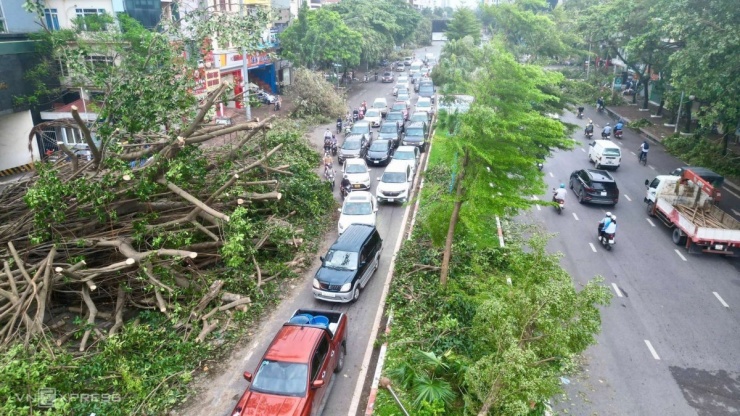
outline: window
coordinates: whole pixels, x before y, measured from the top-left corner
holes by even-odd
[[[2,4],[0,2],[0,33],[5,33],[8,31],[6,25],[3,10]]]
[[[56,8],[51,9],[47,7],[44,11],[45,22],[48,29],[53,31],[60,29],[57,10]]]
[[[81,133],[79,129],[70,127],[66,127],[64,131],[65,133],[65,141],[67,145],[83,144],[84,140]]]
[[[312,360],[311,373],[311,381],[317,380],[329,349],[329,343],[325,335],[321,340]]]
[[[93,66],[96,70],[100,70],[105,68],[113,64],[113,58],[108,56],[100,55],[89,55],[84,57],[86,64]]]
[[[85,8],[77,8],[75,10],[77,17],[77,24],[82,30],[99,31],[103,31],[108,27],[106,26],[110,19],[107,18],[107,13],[105,9]]]

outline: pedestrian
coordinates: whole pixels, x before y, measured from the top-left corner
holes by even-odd
[[[281,101],[281,96],[278,95],[275,102],[274,107],[274,111],[278,111],[281,109],[282,99]]]

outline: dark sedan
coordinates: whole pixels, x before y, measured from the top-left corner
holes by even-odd
[[[368,147],[368,142],[363,135],[352,134],[346,137],[338,153],[338,160],[340,164],[343,164],[346,159],[355,158],[364,158]]]
[[[384,166],[388,164],[391,159],[393,147],[391,140],[380,140],[380,139],[372,142],[365,156],[368,166]]]
[[[392,72],[384,72],[382,76],[381,81],[384,83],[390,83],[394,82],[395,78]]]
[[[397,147],[399,144],[402,137],[401,128],[403,123],[399,120],[397,121],[386,121],[382,123],[379,130],[377,135],[378,139],[389,140],[392,142],[393,147]]]
[[[396,123],[394,122],[398,122],[402,132],[406,131],[405,130],[404,124],[406,120],[405,119],[405,115],[403,112],[399,111],[390,111],[387,116],[385,122],[386,123],[391,122]]]

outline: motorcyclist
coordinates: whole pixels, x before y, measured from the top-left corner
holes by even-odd
[[[647,141],[643,141],[643,142],[640,147],[640,155],[639,160],[643,160],[642,159],[647,157],[647,154],[649,150],[649,144]]]
[[[582,105],[578,107],[578,112],[577,116],[580,117],[582,117],[585,109],[583,105]]]
[[[589,120],[588,124],[585,129],[585,133],[588,134],[593,134],[594,130],[593,120]]]
[[[361,107],[361,110],[364,114],[367,110],[367,104],[365,100],[363,100],[363,101],[360,107]]]
[[[564,202],[567,191],[565,188],[565,184],[561,183],[559,187],[555,191],[553,195],[553,201],[559,203]]]
[[[332,134],[329,128],[327,128],[324,133],[324,139],[325,141],[332,138]]]
[[[602,132],[602,137],[607,138],[611,135],[612,128],[610,124],[611,123],[607,123]]]
[[[598,226],[598,235],[601,236],[605,227],[611,220],[612,213],[607,211],[605,217],[600,220]]]
[[[343,121],[341,117],[338,117],[336,122],[337,132],[341,132],[342,130],[343,125]]]
[[[622,119],[621,119],[615,124],[614,129],[615,135],[617,131],[622,131],[624,124]]]
[[[351,188],[351,183],[348,177],[349,176],[345,174],[341,182],[340,187],[341,191],[344,195],[348,194]]]
[[[599,109],[600,110],[604,108],[604,101],[603,97],[600,97],[597,101],[597,109]]]
[[[604,236],[609,235],[607,234],[612,234],[612,235],[616,233],[617,226],[616,217],[617,216],[613,215],[612,214],[611,219],[608,223],[609,224],[605,224],[603,231]]]
[[[333,159],[329,152],[326,152],[323,158],[323,161],[325,169],[325,173],[330,170],[333,169]]]

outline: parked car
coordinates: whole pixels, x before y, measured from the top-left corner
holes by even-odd
[[[379,182],[376,188],[376,196],[378,203],[385,202],[399,202],[403,203],[408,201],[410,196],[413,179],[413,171],[410,165],[400,160],[393,160],[386,168],[382,176],[377,179]]]
[[[392,72],[384,72],[382,75],[381,81],[384,83],[390,83],[394,82],[394,76]]]
[[[381,125],[379,129],[378,134],[376,141],[383,139],[384,140],[390,140],[393,147],[395,148],[399,146],[402,136],[402,132],[401,121],[396,122],[385,120]]]
[[[431,98],[427,97],[420,96],[416,102],[415,111],[418,112],[422,111],[427,113],[430,118],[434,114],[434,110],[433,105],[431,101]]]
[[[341,165],[348,159],[357,158],[363,158],[366,154],[369,141],[361,134],[350,134],[345,139],[338,151],[338,160]]]
[[[338,222],[338,232],[340,236],[351,224],[360,224],[376,226],[376,214],[378,210],[375,200],[370,192],[366,191],[356,191],[349,194],[344,200],[342,208],[339,209],[340,215]]]
[[[427,123],[423,122],[417,122],[411,123],[406,127],[405,135],[402,142],[404,146],[414,146],[419,147],[420,152],[424,152],[426,149],[428,130]]]
[[[386,116],[388,111],[388,106],[387,102],[385,98],[376,98],[373,102],[370,108],[380,110],[382,118]]]
[[[313,282],[313,293],[315,298],[326,301],[347,303],[356,301],[360,295],[360,290],[364,288],[378,267],[383,242],[375,226],[355,224],[348,227],[345,231],[332,245],[325,256],[321,257],[322,265],[315,275]]]
[[[391,157],[393,150],[393,142],[390,140],[383,140],[379,139],[373,141],[369,147],[365,157],[367,164],[371,166],[384,166],[388,164],[391,159]]]
[[[395,101],[393,105],[390,110],[392,112],[396,111],[400,111],[403,115],[403,119],[406,120],[408,119],[408,107],[405,101]]]
[[[414,146],[399,146],[394,152],[392,158],[393,162],[397,161],[401,161],[405,163],[411,167],[413,176],[417,172],[418,166],[420,159],[420,152],[418,147]]]
[[[263,416],[302,415],[317,414],[326,401],[334,374],[341,372],[345,363],[348,328],[348,319],[343,312],[307,309],[298,309],[276,334],[259,363],[254,373],[244,372],[243,377],[251,383],[241,397],[230,415],[235,416],[259,415]]]
[[[369,108],[366,113],[365,112],[364,121],[368,122],[371,127],[379,127],[381,123],[382,119],[382,115],[379,109]]]
[[[423,111],[415,111],[417,112],[413,112],[409,118],[409,122],[411,123],[418,122],[428,122],[429,120],[429,115],[427,112]]]
[[[369,191],[371,186],[370,171],[364,159],[358,158],[351,159],[347,159],[344,164],[343,169],[343,174],[347,176],[350,182],[352,191],[360,190]]]
[[[391,122],[395,123],[398,122],[401,130],[401,134],[405,132],[405,126],[404,124],[406,120],[406,115],[401,111],[390,111],[386,117],[385,123]]]
[[[586,202],[613,205],[617,204],[619,196],[619,191],[616,182],[609,172],[604,170],[592,169],[581,169],[573,172],[570,176],[569,185],[575,195],[582,204]]]
[[[399,62],[395,64],[394,70],[397,72],[403,72],[406,70],[405,65],[403,62]]]
[[[363,135],[368,141],[372,141],[372,131],[370,126],[370,122],[363,120],[354,123],[351,128],[350,135]]]

